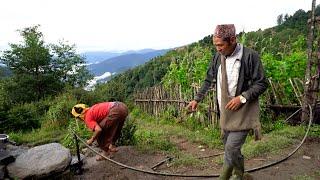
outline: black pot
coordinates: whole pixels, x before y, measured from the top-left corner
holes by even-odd
[[[5,134],[0,134],[0,143],[7,143],[9,138],[9,136]]]

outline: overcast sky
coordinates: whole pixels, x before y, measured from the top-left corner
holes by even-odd
[[[291,15],[300,8],[306,11],[311,9],[312,0],[225,0],[221,1],[213,0],[0,0],[0,51],[8,48],[8,43],[16,43],[22,40],[16,30],[32,26],[37,24],[41,25],[40,30],[44,35],[45,42],[50,43],[55,43],[63,39],[69,43],[76,44],[78,52],[91,51],[135,50],[146,48],[151,48],[158,49],[175,47],[195,42],[212,33],[217,24],[226,23],[235,23],[238,32],[243,30],[246,32],[271,27],[276,25],[276,19],[279,14],[287,14]]]

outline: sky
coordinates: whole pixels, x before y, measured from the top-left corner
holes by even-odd
[[[22,40],[17,30],[33,26],[39,24],[46,43],[57,43],[62,40],[70,44],[75,44],[78,52],[93,51],[117,51],[136,50],[148,48],[159,49],[163,49],[177,47],[198,41],[204,37],[213,33],[214,29],[217,24],[235,24],[238,33],[241,31],[254,31],[271,27],[276,25],[277,16],[281,14],[286,14],[293,15],[294,12],[300,9],[307,11],[311,9],[312,0],[225,0],[221,1],[213,0],[0,0],[0,52],[9,48],[8,43],[18,43]],[[318,5],[320,0],[316,0]]]

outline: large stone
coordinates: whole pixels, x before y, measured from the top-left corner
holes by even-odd
[[[7,144],[6,146],[6,150],[10,153],[9,154],[16,158],[21,154],[27,151],[29,148],[25,146],[16,146],[11,144]]]
[[[5,166],[4,165],[0,165],[0,179],[4,179],[5,175]]]
[[[70,163],[71,159],[71,155],[69,149],[68,149],[57,143],[48,144],[39,146],[32,148],[25,152],[19,155],[14,163],[8,165],[7,168],[10,177],[13,178],[23,179],[26,178],[42,178],[64,171]]]

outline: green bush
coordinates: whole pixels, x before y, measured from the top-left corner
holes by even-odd
[[[81,88],[75,88],[77,89],[72,89],[70,92],[74,98],[75,98],[77,102],[84,103],[90,106],[91,105],[96,103],[100,101],[100,99],[94,94],[95,93],[91,91],[87,91]]]
[[[137,146],[139,150],[144,151],[148,151],[155,152],[160,150],[161,151],[173,151],[176,149],[175,145],[171,142],[169,141],[169,137],[165,137],[166,135],[161,131],[142,130],[140,131],[139,131],[135,134],[137,139]]]
[[[41,125],[45,128],[51,127],[49,128],[56,127],[65,127],[69,124],[68,121],[73,118],[72,117],[71,110],[74,105],[78,103],[77,102],[73,95],[70,95],[69,93],[65,93],[57,97],[53,100],[52,104],[48,110],[45,115],[45,122]]]
[[[38,108],[35,103],[31,103],[29,104],[23,104],[17,105],[11,108],[9,111],[7,115],[7,119],[1,126],[0,130],[5,132],[18,131],[27,131],[31,130],[35,128],[39,128],[41,123],[41,117],[39,113],[38,112]]]
[[[121,132],[121,134],[119,138],[116,143],[118,146],[123,145],[135,145],[136,143],[136,139],[134,135],[137,129],[137,126],[133,119],[132,119],[129,117],[128,117]]]
[[[85,124],[81,121],[73,119],[70,119],[68,126],[68,133],[67,133],[62,141],[62,144],[67,147],[75,151],[76,149],[75,141],[74,137],[73,132],[77,133],[80,137],[86,141],[88,139],[92,136],[92,132],[88,130],[88,129]],[[136,124],[133,120],[129,119],[127,119],[121,132],[121,134],[117,142],[116,143],[117,146],[130,145],[135,145],[137,141],[136,142],[136,138],[134,135],[136,131]],[[82,147],[85,145],[81,143],[80,142],[80,146]]]
[[[75,152],[76,150],[76,146],[74,137],[73,132],[77,133],[81,138],[85,140],[85,141],[91,137],[92,133],[88,130],[87,129],[84,123],[79,121],[79,120],[74,119],[72,120],[70,119],[68,126],[68,132],[63,139],[62,142],[63,145],[68,148]],[[80,147],[84,147],[84,144],[80,143]]]

